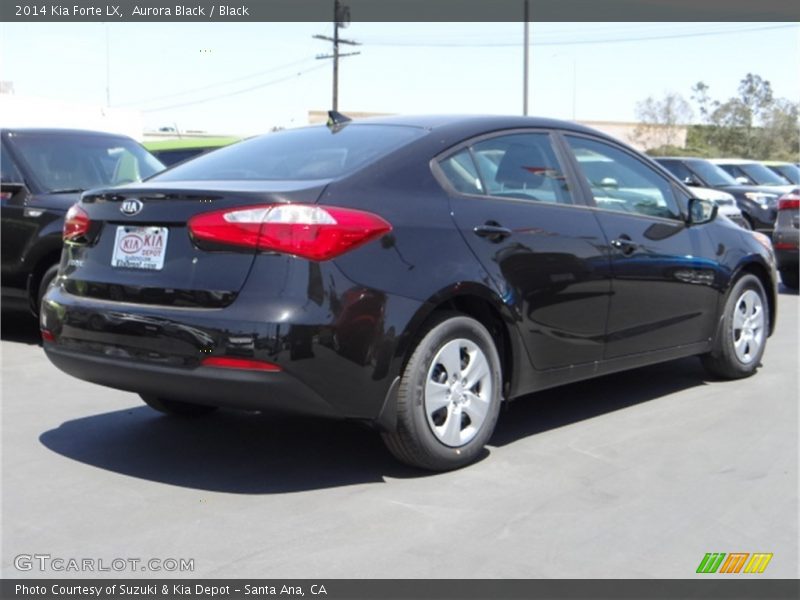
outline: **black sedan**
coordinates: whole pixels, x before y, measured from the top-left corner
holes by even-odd
[[[776,271],[769,239],[717,217],[714,203],[693,199],[687,189],[647,158],[601,133],[561,121],[507,117],[400,117],[350,122],[334,117],[329,125],[271,133],[200,157],[136,185],[87,192],[67,217],[60,274],[45,299],[40,323],[47,357],[60,369],[84,380],[137,393],[152,408],[169,414],[198,415],[219,407],[270,408],[365,422],[379,429],[390,450],[405,463],[436,470],[454,469],[476,460],[492,434],[502,403],[552,386],[695,354],[715,376],[740,379],[756,372],[775,321]]]

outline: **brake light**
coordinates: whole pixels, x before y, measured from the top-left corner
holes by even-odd
[[[273,372],[278,372],[282,370],[280,366],[270,362],[224,356],[222,357],[206,357],[201,362],[201,366],[206,366],[226,368],[246,370],[257,370]]]
[[[63,241],[74,241],[86,236],[89,230],[91,222],[87,213],[81,208],[79,204],[74,204],[68,211],[66,215],[63,230]]]
[[[323,261],[331,259],[392,231],[391,225],[380,217],[368,212],[336,207],[295,204],[272,204],[209,212],[193,216],[188,223],[190,234],[196,242],[212,244],[216,246],[230,246],[290,254],[313,260]]]
[[[53,332],[47,329],[42,328],[40,331],[41,331],[41,336],[43,341],[46,342],[51,342],[49,343],[55,342],[55,336]]]
[[[778,210],[797,210],[800,206],[800,194],[796,193],[789,193],[779,198],[778,203]]]

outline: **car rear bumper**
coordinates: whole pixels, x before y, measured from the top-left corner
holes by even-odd
[[[312,302],[244,293],[229,307],[214,309],[181,308],[117,302],[68,294],[60,283],[51,287],[43,304],[40,326],[49,333],[43,347],[49,359],[61,370],[79,379],[126,391],[203,404],[238,408],[273,410],[368,421],[377,421],[390,387],[399,370],[397,325],[404,326],[419,307],[419,303],[352,286],[348,281],[343,293],[336,295],[334,309],[329,302]],[[280,368],[276,371],[235,369],[202,364],[207,357],[239,358],[270,363]],[[387,325],[387,314],[394,316],[393,323]]]
[[[319,395],[294,377],[284,372],[270,372],[200,366],[193,368],[178,368],[84,354],[62,349],[56,344],[45,342],[44,348],[49,360],[62,371],[83,380],[121,390],[201,404],[258,410],[269,409],[331,417],[343,416]]]

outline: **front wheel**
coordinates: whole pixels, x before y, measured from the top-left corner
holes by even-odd
[[[485,327],[474,319],[455,313],[447,313],[436,318],[419,341],[400,379],[397,402],[397,428],[395,432],[382,434],[384,441],[391,452],[400,460],[410,465],[436,471],[445,471],[462,467],[476,460],[494,430],[500,407],[502,382],[500,359],[492,337]]]
[[[758,369],[765,348],[769,325],[769,308],[763,286],[758,278],[748,274],[737,280],[730,291],[726,301],[722,318],[712,351],[701,357],[705,368],[713,375],[729,379],[736,379],[750,376]]]
[[[157,411],[168,415],[189,417],[205,415],[218,409],[218,407],[174,400],[145,394],[140,394],[140,398],[149,406]]]

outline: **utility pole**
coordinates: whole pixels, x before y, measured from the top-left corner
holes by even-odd
[[[344,5],[338,0],[334,0],[334,19],[333,17],[334,30],[333,37],[321,35],[314,35],[313,38],[332,42],[333,46],[333,50],[332,54],[321,54],[316,56],[316,59],[333,59],[333,78],[332,101],[332,110],[338,111],[338,90],[339,68],[339,59],[343,57],[357,55],[361,52],[352,52],[344,53],[340,52],[339,45],[344,44],[356,46],[361,44],[352,40],[343,39],[339,37],[339,28],[346,28],[350,22],[350,10],[348,6]]]
[[[529,71],[529,0],[524,0],[524,45],[523,68],[523,115],[528,116],[528,91],[529,85],[528,81]]]

